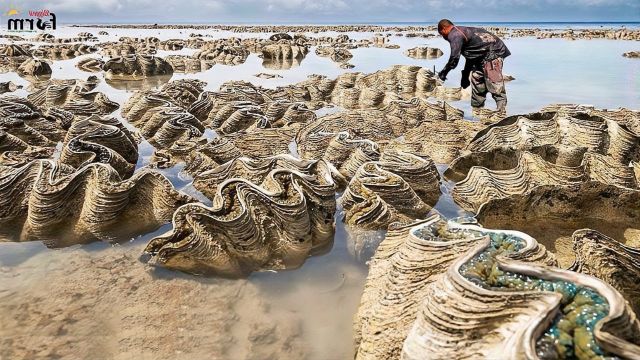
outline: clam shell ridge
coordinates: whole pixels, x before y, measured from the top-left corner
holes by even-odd
[[[519,195],[527,195],[540,186],[551,186],[569,188],[579,186],[586,182],[597,182],[622,188],[629,192],[638,191],[638,181],[637,177],[638,165],[627,166],[614,162],[611,157],[588,152],[583,155],[580,164],[576,167],[559,165],[547,161],[539,155],[525,151],[510,154],[519,158],[514,168],[503,170],[492,170],[479,166],[472,167],[465,179],[456,184],[453,192],[453,196],[457,203],[467,210],[472,210],[478,213],[483,205],[495,200],[508,198]],[[508,159],[507,164],[514,161]]]
[[[605,281],[613,286],[629,301],[630,305],[636,314],[640,313],[640,250],[626,246],[615,240],[592,229],[584,229],[574,232],[573,237],[573,249],[576,255],[576,259],[570,270],[594,276]]]
[[[345,211],[345,222],[350,225],[372,229],[386,229],[392,222],[417,218],[424,216],[438,200],[440,193],[440,178],[434,163],[430,158],[398,150],[387,150],[382,154],[380,161],[366,162],[357,170],[339,201]]]
[[[103,118],[96,115],[74,122],[67,132],[60,158],[60,162],[78,169],[86,164],[97,162],[110,164],[124,179],[133,175],[138,158],[137,144],[129,130],[124,127],[121,122],[114,118]]]
[[[117,171],[108,164],[93,163],[76,170],[64,164],[57,164],[50,160],[37,160],[19,168],[0,167],[0,219],[3,238],[15,239],[16,235],[23,241],[42,240],[50,247],[59,247],[99,240],[127,239],[153,230],[168,221],[177,207],[191,200],[189,197],[176,191],[171,184],[163,175],[147,170],[141,171],[123,181]]]

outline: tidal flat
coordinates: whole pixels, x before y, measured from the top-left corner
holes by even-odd
[[[640,325],[637,319],[640,270],[640,165],[640,60],[622,55],[639,50],[640,29],[497,29],[513,54],[505,60],[504,73],[509,75],[507,114],[471,114],[468,90],[459,89],[460,71],[454,70],[443,84],[433,74],[447,62],[450,46],[431,27],[331,26],[148,27],[150,26],[62,26],[46,33],[0,31],[0,317],[0,358],[123,359],[332,359],[453,358],[463,350],[468,357],[495,358],[498,349],[510,346],[514,358],[592,358],[640,356]],[[476,258],[495,247],[481,230],[463,232],[446,219],[473,217],[488,229],[512,230],[525,244],[477,263]],[[581,305],[594,313],[589,324],[565,317]],[[473,323],[484,311],[494,315]],[[472,263],[474,274],[460,273]]]

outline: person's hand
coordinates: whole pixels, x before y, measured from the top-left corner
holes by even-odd
[[[438,73],[438,77],[443,81],[447,80],[446,79],[447,73],[443,70]]]

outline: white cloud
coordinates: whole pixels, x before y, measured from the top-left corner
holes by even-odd
[[[79,13],[91,11],[114,12],[123,9],[123,3],[119,0],[85,0],[81,1],[73,0],[53,0],[55,1],[41,2],[36,2],[29,8],[46,8],[52,11],[65,12]]]
[[[514,0],[510,1],[486,0],[136,0],[51,0],[45,1],[27,0],[18,4],[24,9],[39,9],[46,7],[68,22],[89,20],[107,22],[111,21],[116,13],[118,22],[128,21],[165,22],[190,20],[207,22],[236,21],[276,22],[299,21],[319,22],[324,21],[360,22],[369,20],[374,21],[432,21],[441,17],[448,17],[455,21],[511,21],[578,20],[640,20],[640,1],[634,0]]]

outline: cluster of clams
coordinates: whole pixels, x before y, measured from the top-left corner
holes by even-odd
[[[410,57],[420,59],[437,59],[443,55],[443,51],[437,48],[425,47],[416,47],[406,50],[405,54]]]
[[[313,33],[336,32],[340,33],[353,32],[380,33],[395,33],[410,37],[432,37],[436,35],[437,26],[421,26],[413,25],[409,26],[361,25],[228,25],[182,25],[170,24],[136,25],[128,24],[92,25],[82,25],[88,27],[98,27],[122,29],[186,29],[228,31],[239,33]],[[535,37],[539,39],[559,38],[570,39],[600,39],[623,40],[640,40],[640,30],[633,28],[592,28],[576,29],[542,28],[520,27],[516,28],[500,27],[488,27],[489,30],[502,37]]]
[[[134,172],[138,157],[136,137],[119,121],[109,115],[120,106],[101,93],[92,91],[96,84],[93,78],[86,81],[50,81],[26,98],[0,97],[0,199],[2,210],[0,217],[1,238],[5,241],[27,241],[40,240],[52,248],[99,240],[118,241],[153,230],[168,221],[176,208],[191,200],[188,196],[178,193],[164,176],[149,170]]]
[[[49,79],[51,76],[52,70],[48,62],[34,57],[30,46],[14,44],[0,44],[0,73],[13,72],[31,81],[40,81]]]
[[[460,124],[468,138],[473,125],[464,127],[461,112],[444,103],[425,100],[428,96],[438,94],[441,87],[432,72],[418,67],[400,66],[372,74],[346,74],[335,79],[314,76],[303,82],[274,89],[258,87],[246,82],[227,82],[217,92],[205,91],[203,82],[189,79],[172,81],[157,89],[136,92],[122,107],[122,115],[155,149],[152,159],[152,167],[166,168],[185,163],[184,172],[193,178],[193,187],[211,201],[211,205],[189,204],[179,207],[173,216],[174,230],[151,241],[147,249],[153,263],[189,272],[238,277],[257,270],[299,267],[307,256],[327,250],[332,244],[337,191],[346,190],[340,201],[350,222],[365,229],[383,229],[393,221],[410,219],[431,209],[440,195],[440,178],[433,161],[422,145],[419,129],[442,128],[444,124]],[[70,116],[83,117],[83,123],[72,127],[73,119],[64,120],[71,150],[64,147],[58,159],[75,168],[97,161],[108,165],[124,179],[135,176],[136,152],[115,153],[104,150],[98,156],[78,150],[84,148],[102,149],[85,131],[93,134],[101,129],[97,116],[109,114],[114,110],[100,93],[93,93],[95,77],[84,81],[53,81],[29,96],[33,106],[44,112],[51,111],[55,105]],[[315,115],[314,109],[336,105],[344,107],[345,111],[322,116]],[[116,147],[122,151],[130,147],[120,144]],[[122,127],[110,135],[128,131]],[[397,141],[405,133],[407,141]],[[403,196],[408,189],[413,195]]]

